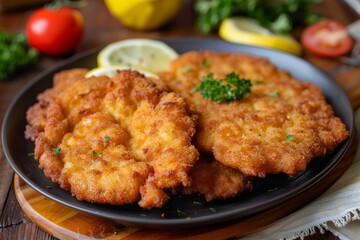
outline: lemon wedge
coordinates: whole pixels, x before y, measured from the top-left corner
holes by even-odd
[[[100,67],[92,69],[88,72],[87,72],[85,76],[86,78],[93,77],[105,76],[112,77],[116,75],[117,71],[124,70],[133,70],[143,74],[147,77],[155,78],[159,78],[156,74],[149,72],[133,68],[125,66],[111,66],[107,67]]]
[[[300,55],[302,51],[302,47],[297,41],[290,37],[271,33],[269,30],[261,26],[254,20],[249,18],[241,17],[232,17],[224,20],[221,24],[219,30],[219,35],[224,39],[231,42],[239,43],[257,46],[263,47],[272,48],[290,53],[296,55]]]
[[[129,39],[115,42],[108,45],[103,49],[99,53],[97,57],[98,66],[101,67],[116,66],[118,65],[131,67],[142,70],[152,72],[168,70],[170,67],[170,62],[178,56],[175,50],[166,44],[162,42],[157,40],[143,39]]]

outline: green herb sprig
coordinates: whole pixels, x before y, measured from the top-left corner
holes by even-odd
[[[20,33],[16,34],[7,32],[0,30],[0,80],[8,78],[16,73],[35,65],[39,59],[39,55],[38,51],[33,48],[29,47],[26,40],[25,35]]]
[[[195,86],[190,92],[194,92],[200,89],[201,94],[205,99],[209,99],[217,103],[219,103],[223,101],[228,102],[232,102],[241,99],[247,95],[251,90],[252,85],[250,80],[240,79],[239,75],[233,72],[226,75],[225,80],[226,84],[224,86],[222,79],[214,79],[213,73],[210,73],[203,77],[201,83]]]
[[[237,16],[246,16],[255,19],[263,26],[277,33],[288,33],[296,26],[308,25],[317,21],[323,18],[318,14],[312,12],[311,7],[316,4],[322,1],[320,0],[280,0],[276,1],[270,0],[196,0],[194,7],[197,16],[196,25],[199,30],[205,33],[209,33],[217,29],[222,21],[228,17]]]

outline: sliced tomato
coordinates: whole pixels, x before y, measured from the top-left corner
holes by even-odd
[[[353,43],[352,39],[348,33],[346,27],[342,24],[336,21],[332,20],[323,20],[307,27],[303,32],[301,38],[301,42],[305,49],[311,53],[318,56],[334,58],[344,55],[349,52],[352,47]]]

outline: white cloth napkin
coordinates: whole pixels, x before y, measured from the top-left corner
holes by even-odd
[[[325,229],[330,231],[343,240],[360,239],[360,156],[359,143],[357,152],[352,164],[349,168],[334,185],[318,198],[309,204],[297,211],[277,221],[256,233],[240,239],[252,240],[267,239],[285,239],[287,240],[299,238],[303,239],[305,237],[315,233],[317,228],[323,234]],[[357,129],[360,130],[360,109],[355,113],[356,125]]]

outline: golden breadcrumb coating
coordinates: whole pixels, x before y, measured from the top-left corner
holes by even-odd
[[[44,171],[45,175],[81,200],[97,203],[107,203],[117,205],[133,203],[138,201],[140,206],[144,208],[160,207],[170,198],[166,192],[180,186],[190,185],[191,181],[188,173],[197,160],[199,155],[197,150],[191,143],[195,130],[194,118],[188,113],[187,105],[183,98],[174,93],[162,92],[152,80],[135,71],[120,71],[114,78],[102,77],[83,78],[87,69],[74,69],[58,73],[54,79],[54,87],[39,95],[38,102],[28,110],[27,115],[28,125],[25,132],[25,137],[35,141],[35,159],[39,160],[39,165]]]
[[[190,194],[199,193],[203,194],[208,202],[212,201],[216,199],[225,199],[236,196],[243,192],[252,190],[252,179],[244,175],[236,169],[231,168],[224,165],[217,161],[215,161],[209,156],[203,155],[196,163],[190,173],[192,180],[192,184],[189,186],[183,187],[182,192],[185,194]]]
[[[291,76],[287,72],[280,70],[274,66],[266,59],[243,54],[231,53],[218,53],[207,51],[185,53],[173,61],[169,72],[159,73],[160,77],[165,80],[173,91],[182,95],[189,103],[192,111],[199,115],[195,143],[199,150],[214,154],[215,159],[227,166],[240,170],[244,175],[263,177],[268,173],[276,174],[281,172],[292,175],[304,170],[311,159],[324,156],[332,151],[350,135],[341,119],[335,116],[331,107],[326,101],[320,89],[312,83],[301,82]],[[215,78],[223,78],[230,72],[235,72],[242,78],[251,80],[252,84],[251,93],[243,99],[229,103],[224,102],[220,104],[204,99],[199,91],[195,92],[191,90],[201,82],[203,76],[213,72]]]

